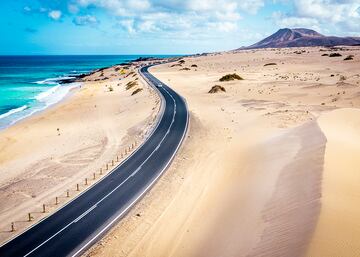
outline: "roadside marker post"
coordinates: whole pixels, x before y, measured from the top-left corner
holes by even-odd
[[[103,173],[102,168],[100,168],[100,175],[104,174]]]
[[[55,200],[55,205],[58,205],[58,197],[56,197]]]
[[[85,178],[85,185],[88,185],[88,180],[89,179]]]
[[[79,184],[77,184],[77,191],[80,191],[79,186]]]
[[[114,160],[112,160],[112,166],[114,166]]]
[[[33,218],[31,215],[31,213],[28,213],[28,221],[31,222]]]
[[[70,193],[68,189],[67,192],[67,197],[70,197]]]
[[[15,225],[13,221],[11,224],[11,232],[14,232],[15,230]]]
[[[108,168],[108,164],[106,164],[106,170],[108,170],[109,166]]]
[[[43,204],[43,213],[46,213],[46,206],[47,205]]]

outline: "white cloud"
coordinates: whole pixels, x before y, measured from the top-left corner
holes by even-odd
[[[272,16],[276,23],[279,27],[283,28],[287,27],[288,28],[310,28],[319,31],[321,31],[318,20],[314,18],[306,17],[299,17],[287,16],[283,14],[280,12],[274,12]]]
[[[77,16],[73,19],[73,23],[80,26],[91,25],[95,25],[99,23],[96,17],[91,15],[86,15],[82,16]]]
[[[136,33],[135,24],[133,19],[125,19],[127,20],[123,20],[119,21],[119,25],[125,29],[129,34],[134,34]]]
[[[360,0],[298,0],[294,2],[294,12],[289,15],[280,15],[274,16],[276,23],[285,26],[297,26],[317,28],[327,28],[331,27],[340,34],[343,33],[360,33],[360,15],[359,11],[360,5]]]
[[[26,12],[31,12],[32,11],[31,7],[27,6],[26,6],[22,9]]]
[[[48,15],[51,19],[55,20],[59,20],[61,18],[62,14],[62,12],[58,10],[53,10],[49,12]]]
[[[260,8],[264,7],[265,4],[264,1],[260,0],[251,0],[249,1],[242,1],[239,6],[240,9],[252,14],[256,14]]]

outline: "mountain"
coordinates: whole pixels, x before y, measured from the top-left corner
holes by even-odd
[[[257,43],[247,47],[241,49],[271,48],[294,47],[319,46],[323,46],[352,45],[360,45],[360,37],[344,37],[326,36],[319,33],[311,29],[299,28],[293,29],[285,28],[279,30],[275,33]]]

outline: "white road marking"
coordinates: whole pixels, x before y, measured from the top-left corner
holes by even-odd
[[[172,126],[175,120],[176,110],[176,102],[174,97],[163,87],[161,88],[171,97],[174,102],[174,109],[172,121],[165,135],[160,142],[156,148],[144,161],[130,176],[106,195],[94,205],[78,217],[64,227],[56,233],[35,248],[26,254],[24,257],[28,256],[39,248],[46,243],[59,234],[71,225],[77,222],[89,213],[94,209],[103,201],[113,193],[139,171],[145,162],[147,162],[151,157],[159,148],[167,136],[170,132]],[[163,170],[138,197],[119,215],[111,222],[104,228],[107,228],[133,205],[150,187],[158,178],[163,172]],[[99,233],[72,256],[76,256],[79,253],[101,234],[106,230],[104,229]],[[171,159],[174,157],[175,151]],[[176,150],[181,145],[179,144]]]
[[[94,209],[97,207],[97,204],[94,205],[89,209],[86,211],[76,219],[72,222],[76,223],[84,217]]]

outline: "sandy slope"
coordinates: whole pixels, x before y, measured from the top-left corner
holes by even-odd
[[[190,130],[186,141],[174,164],[151,191],[105,239],[86,254],[92,256],[303,256],[358,256],[359,247],[357,237],[359,222],[355,202],[359,200],[358,164],[353,154],[357,154],[358,137],[353,129],[343,138],[354,141],[349,145],[343,143],[341,149],[331,133],[346,129],[338,125],[329,125],[328,119],[334,122],[348,120],[348,116],[337,113],[344,107],[358,108],[360,104],[359,91],[360,82],[359,63],[360,50],[355,48],[342,49],[343,58],[331,58],[323,55],[319,48],[264,50],[214,54],[199,57],[185,58],[185,65],[166,64],[152,69],[155,75],[170,85],[187,99],[191,113]],[[235,72],[242,76],[243,81],[219,82],[220,76]],[[226,93],[211,94],[207,93],[214,84],[225,87]],[[343,194],[347,201],[340,204],[339,187],[346,188]],[[347,54],[355,54],[355,61],[342,61]],[[277,65],[263,66],[274,61]],[[339,160],[333,156],[338,154],[340,148]],[[342,223],[343,218],[349,221]],[[347,129],[353,125],[345,125]]]
[[[319,222],[316,228],[312,243],[308,252],[308,256],[360,256],[360,223],[358,218],[360,215],[360,204],[359,206],[360,193],[360,109],[340,109],[324,115],[320,117],[319,124],[328,141],[326,149],[324,169],[322,208]]]
[[[105,164],[112,160],[130,143],[141,140],[140,135],[146,132],[156,113],[155,102],[159,101],[154,93],[141,83],[130,90],[125,90],[125,84],[136,79],[139,75],[134,75],[124,78],[130,71],[123,75],[111,68],[103,72],[99,72],[89,77],[80,89],[76,90],[71,97],[60,104],[0,132],[0,242],[7,239],[33,223],[28,221],[27,213],[31,211],[35,222],[44,216],[41,212],[43,203],[48,204],[47,210],[52,211],[71,198],[66,198],[66,190],[70,189],[71,197],[76,194],[76,183],[80,183],[83,189],[86,176],[93,183],[92,177],[94,172],[99,173],[100,168],[104,169]],[[15,222],[17,232],[9,233],[10,222]],[[135,88],[145,88],[140,93],[130,96]],[[58,195],[60,204],[55,207],[55,199]],[[95,82],[94,79],[102,79],[107,77],[107,79]],[[109,90],[112,85],[113,91]]]

